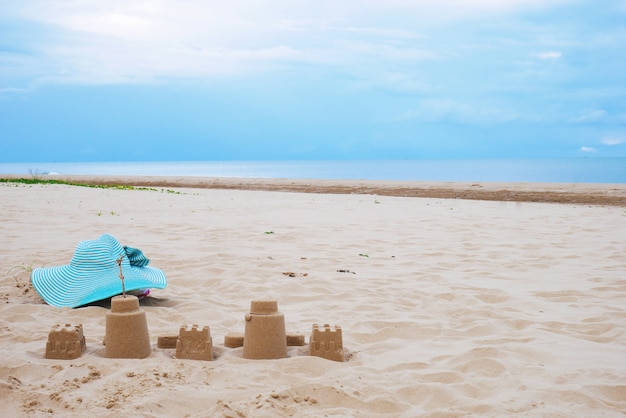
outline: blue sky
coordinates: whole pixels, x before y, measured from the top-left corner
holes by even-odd
[[[596,157],[626,156],[626,1],[528,0],[421,0],[303,1],[81,0],[22,0],[0,2],[0,162],[187,160],[362,159]]]

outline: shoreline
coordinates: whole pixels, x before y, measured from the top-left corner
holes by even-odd
[[[117,185],[130,186],[217,189],[229,190],[271,191],[328,194],[356,194],[401,197],[454,199],[515,202],[524,202],[626,206],[626,184],[586,183],[526,183],[454,182],[401,181],[300,179],[261,178],[203,177],[158,176],[53,175],[55,176],[43,176],[41,180],[56,180],[95,185]],[[0,175],[0,179],[18,179],[26,177],[21,175]]]

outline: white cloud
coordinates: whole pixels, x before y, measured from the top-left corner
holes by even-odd
[[[243,74],[305,63],[313,63],[347,71],[358,78],[378,71],[374,78],[385,79],[388,73],[403,73],[411,62],[450,57],[441,46],[435,48],[424,43],[429,37],[417,32],[414,28],[444,26],[460,20],[509,15],[524,10],[534,10],[551,7],[567,0],[464,0],[373,0],[337,2],[327,5],[311,0],[290,3],[281,0],[212,2],[189,0],[136,0],[131,2],[118,0],[23,0],[0,4],[0,14],[9,19],[18,19],[41,23],[58,30],[57,36],[43,36],[29,49],[29,53],[46,59],[44,65],[30,63],[34,74],[42,74],[39,80],[88,83],[139,82],[172,77],[210,77],[214,75]]]
[[[554,51],[551,51],[547,52],[542,52],[535,55],[541,59],[547,60],[554,59],[558,59],[562,57],[562,53],[560,52]]]
[[[341,41],[335,44],[342,53],[352,52],[351,56],[376,57],[377,61],[413,61],[431,59],[439,59],[443,58],[442,54],[439,54],[431,50],[423,48],[403,47],[382,43],[361,42]]]
[[[615,113],[602,109],[597,109],[593,110],[590,110],[570,118],[568,123],[579,124],[600,124],[618,126],[623,126],[626,122],[626,114]]]
[[[570,118],[570,122],[577,124],[594,123],[599,122],[605,120],[608,116],[608,112],[603,109],[596,109],[598,110],[593,110],[578,116]]]
[[[462,1],[454,0],[366,0],[358,2],[341,2],[353,5],[354,13],[362,9],[370,9],[382,16],[390,11],[416,14],[423,17],[425,24],[444,21],[449,22],[480,17],[500,16],[515,13],[521,11],[537,10],[551,7],[555,5],[566,3],[571,0],[466,0]]]
[[[597,151],[595,148],[586,146],[582,146],[579,150],[585,153],[593,153]]]
[[[610,137],[606,137],[601,141],[603,145],[609,146],[613,146],[620,145],[626,143],[626,137],[622,136],[608,136]]]
[[[452,120],[465,121],[469,120],[472,112],[472,106],[452,100],[424,100],[417,106],[402,113],[398,118],[400,120],[411,120],[430,123],[435,122],[440,122],[446,120]]]
[[[488,125],[518,122],[538,122],[541,118],[536,115],[524,114],[517,111],[503,109],[499,107],[494,107],[477,105],[451,100],[438,100],[423,100],[417,106],[407,110],[394,119],[399,121],[408,120],[425,123],[436,123],[445,122],[472,125]]]
[[[411,30],[379,27],[341,27],[336,30],[352,33],[370,35],[378,37],[398,39],[428,39],[429,37]]]
[[[5,98],[10,97],[17,95],[22,95],[27,94],[32,92],[32,89],[18,88],[10,87],[6,87],[8,88],[0,88],[0,100]]]

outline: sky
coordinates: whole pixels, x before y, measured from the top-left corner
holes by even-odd
[[[257,1],[169,0],[24,0],[0,2],[0,162],[287,160],[325,160],[626,157],[626,0],[261,0]]]

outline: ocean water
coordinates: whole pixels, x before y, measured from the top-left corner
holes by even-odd
[[[0,174],[37,175],[117,175],[140,176],[180,176],[254,178],[336,179],[484,182],[539,182],[562,183],[626,183],[626,158],[577,158],[573,159],[491,160],[404,160],[382,161],[187,161],[161,162],[102,162],[0,163]]]

